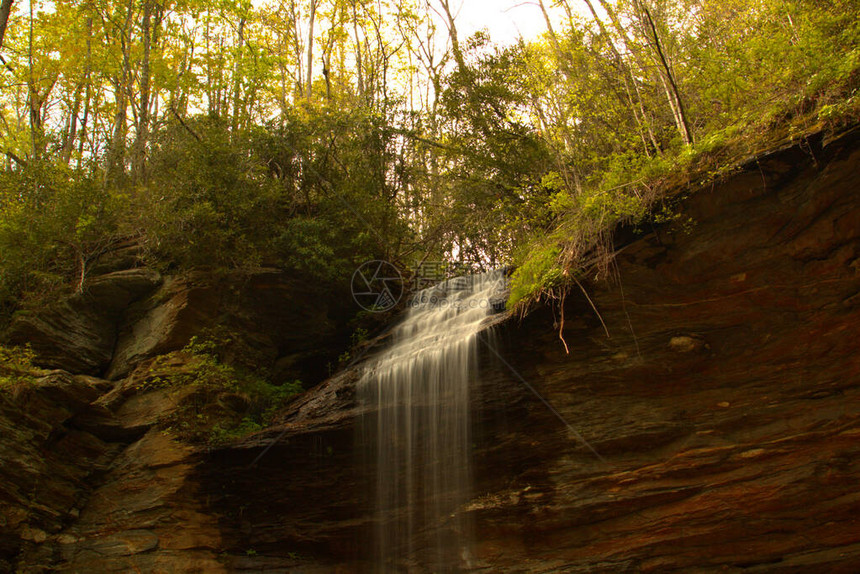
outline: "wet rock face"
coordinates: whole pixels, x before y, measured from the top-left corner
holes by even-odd
[[[860,563],[857,482],[860,463],[860,344],[852,334],[860,322],[860,309],[852,303],[860,289],[860,276],[854,263],[860,255],[860,204],[854,192],[860,152],[850,137],[823,149],[812,147],[815,159],[797,148],[772,155],[714,189],[700,191],[685,202],[682,213],[692,218],[691,233],[674,226],[626,245],[618,257],[619,278],[611,284],[594,283],[587,288],[612,336],[607,339],[587,301],[577,301],[568,308],[563,333],[570,356],[542,329],[552,318],[533,314],[520,328],[508,328],[503,353],[603,458],[601,462],[539,404],[530,401],[521,436],[510,438],[505,457],[484,473],[478,491],[491,494],[474,505],[482,542],[478,554],[490,564],[565,571],[725,571],[853,571]],[[522,456],[535,461],[522,467]]]
[[[838,141],[790,149],[766,157],[719,185],[691,195],[680,210],[692,220],[631,240],[618,255],[619,279],[585,285],[611,335],[607,337],[588,301],[569,295],[563,331],[570,355],[558,339],[558,318],[547,309],[496,328],[497,349],[507,366],[484,349],[482,378],[474,393],[476,493],[468,508],[477,530],[476,567],[513,572],[815,571],[854,572],[860,562],[860,503],[856,487],[860,469],[860,345],[853,334],[860,321],[860,201],[854,192],[860,155],[856,134]],[[213,455],[198,468],[198,477],[219,515],[224,549],[236,569],[363,571],[373,498],[356,462],[355,405],[349,377],[333,379],[294,405],[281,426]],[[554,406],[569,428],[523,386],[520,375]],[[250,462],[272,441],[276,445],[253,467]],[[258,552],[252,557],[242,553],[251,544]]]

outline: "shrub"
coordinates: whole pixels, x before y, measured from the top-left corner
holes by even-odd
[[[141,385],[142,389],[167,388],[177,401],[177,408],[160,422],[163,428],[183,440],[193,443],[219,443],[256,432],[272,422],[279,409],[304,390],[300,381],[293,381],[276,384],[269,381],[260,373],[222,362],[219,356],[223,351],[225,340],[211,337],[193,337],[185,349],[157,357],[151,364],[146,378]]]
[[[21,347],[8,347],[0,345],[0,391],[13,390],[18,387],[32,384],[38,376],[42,374],[41,370],[33,365],[35,355],[29,346]]]

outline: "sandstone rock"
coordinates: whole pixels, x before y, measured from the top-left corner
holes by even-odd
[[[233,333],[237,344],[226,352],[225,361],[272,369],[278,364],[276,376],[284,380],[300,379],[307,383],[319,381],[327,374],[325,364],[335,358],[346,343],[337,341],[337,321],[346,321],[338,315],[337,307],[344,304],[333,296],[320,293],[317,285],[276,270],[263,270],[247,277],[216,278],[199,275],[168,279],[159,291],[130,308],[121,330],[107,378],[116,379],[126,376],[142,361],[150,357],[179,349],[203,329],[219,326]],[[279,363],[278,358],[289,357]]]
[[[130,238],[118,244],[112,249],[101,257],[92,267],[90,271],[90,275],[102,275],[119,271],[141,267],[143,263],[145,249],[138,239]]]
[[[157,421],[157,415],[153,414],[149,416],[127,418],[118,416],[102,404],[95,404],[73,419],[74,426],[108,442],[133,442],[145,434]],[[157,405],[162,403],[164,393],[160,393],[161,397],[147,396],[150,401]],[[122,406],[128,405],[129,411],[139,405],[128,404],[138,402],[130,400]],[[153,406],[149,411],[151,413],[157,407]]]
[[[43,543],[47,539],[47,535],[44,531],[37,528],[33,528],[26,524],[20,531],[20,537],[22,540],[31,541],[39,544]]]
[[[88,377],[78,377],[62,371],[47,374],[31,386],[20,387],[15,396],[0,390],[0,498],[0,561],[13,561],[29,545],[49,545],[49,534],[58,532],[66,522],[74,518],[74,509],[83,503],[90,489],[89,482],[93,475],[103,471],[119,449],[75,428],[71,422],[103,392],[105,382]],[[28,554],[36,563],[41,561]]]
[[[99,310],[116,310],[123,311],[130,303],[151,292],[163,282],[162,277],[157,271],[147,268],[135,268],[93,277],[87,281],[84,292],[89,302]]]
[[[80,297],[73,297],[67,301],[61,302],[38,314],[27,312],[18,312],[12,322],[6,337],[12,345],[30,345],[36,353],[38,365],[50,368],[64,368],[75,373],[99,374],[110,361],[115,339],[115,325],[112,319],[104,316],[94,310]]]
[[[676,336],[671,338],[668,345],[671,350],[681,353],[688,353],[702,350],[707,348],[706,342],[702,339],[698,337],[684,336]]]
[[[181,348],[200,330],[215,324],[221,299],[211,288],[204,286],[195,286],[192,279],[167,278],[161,290],[129,310],[125,323],[121,329],[107,377],[113,380],[125,376],[141,361],[152,356]]]
[[[24,395],[37,395],[40,400],[45,400],[72,415],[85,409],[102,394],[103,388],[96,378],[74,376],[62,370],[55,370],[36,380],[32,386],[23,388],[20,393]],[[48,417],[49,421],[56,418],[55,422],[65,422],[57,417]],[[43,410],[41,414],[45,414]]]
[[[786,149],[685,202],[683,210],[698,222],[692,236],[670,227],[631,243],[617,258],[623,288],[599,283],[586,286],[613,338],[607,340],[588,300],[569,295],[564,333],[571,354],[560,346],[549,310],[496,327],[499,350],[518,375],[483,352],[483,371],[473,390],[475,499],[468,507],[476,530],[475,570],[498,572],[797,572],[816,571],[853,572],[860,563],[856,485],[860,470],[860,380],[860,347],[852,333],[860,322],[859,308],[838,304],[860,291],[860,278],[848,264],[860,251],[860,225],[833,226],[832,221],[854,221],[860,210],[855,187],[860,148],[851,137],[838,141],[813,164],[800,148]],[[290,571],[290,553],[307,557],[295,571],[367,571],[374,517],[372,468],[356,463],[363,439],[355,434],[356,419],[368,413],[354,401],[355,377],[345,372],[314,389],[290,405],[278,426],[210,453],[194,474],[221,519],[221,535],[232,564]],[[606,461],[601,461],[518,381],[525,378]],[[242,555],[252,547],[260,558]]]
[[[157,272],[146,269],[134,269],[94,277],[87,282],[83,293],[72,296],[37,313],[29,311],[16,313],[6,335],[6,339],[12,344],[31,345],[41,366],[63,369],[75,373],[94,375],[101,374],[111,361],[117,334],[117,325],[127,305],[158,286],[162,279]]]
[[[170,278],[156,294],[133,304],[162,280],[147,270],[128,270],[93,279],[84,295],[72,298],[29,322],[39,327],[38,332],[15,331],[38,348],[42,344],[42,356],[84,372],[98,372],[113,349],[113,334],[120,317],[124,317],[123,332],[114,363],[121,370],[141,366],[132,376],[114,383],[93,377],[54,371],[13,397],[0,396],[0,499],[10,502],[0,507],[0,559],[23,572],[64,571],[76,572],[179,571],[225,572],[218,560],[220,533],[216,519],[205,509],[205,499],[197,499],[191,474],[198,462],[196,451],[171,439],[155,426],[160,418],[170,414],[187,395],[145,384],[157,374],[145,358],[182,347],[193,334],[228,317],[227,325],[272,358],[295,347],[310,360],[325,355],[334,326],[325,303],[313,289],[294,291],[297,283],[277,273],[267,273],[247,281],[247,293],[234,279],[222,285]],[[230,409],[240,411],[248,406],[243,396],[226,394],[219,399]],[[298,303],[304,307],[295,314],[304,321],[287,330],[282,326]],[[188,358],[181,354],[165,369],[182,370]],[[74,324],[67,334],[59,328]],[[85,329],[102,330],[85,336]],[[294,367],[302,370],[301,360]]]
[[[146,552],[155,549],[158,545],[159,537],[150,530],[128,530],[121,533],[84,541],[80,544],[80,551],[91,551],[109,558],[117,556],[130,556]]]
[[[216,517],[204,512],[206,501],[196,495],[196,490],[189,477],[196,464],[194,449],[179,443],[159,430],[151,429],[142,438],[131,445],[114,461],[101,486],[93,493],[78,520],[60,535],[78,542],[62,545],[58,550],[62,558],[53,568],[59,572],[108,572],[147,571],[182,572],[186,571],[217,572],[226,571],[216,559],[221,540]]]

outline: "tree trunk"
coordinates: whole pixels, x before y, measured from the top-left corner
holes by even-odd
[[[92,66],[91,59],[92,35],[93,19],[91,15],[87,20],[87,24],[88,34],[86,42],[86,60],[84,82],[85,86],[85,96],[83,117],[81,121],[81,130],[78,151],[78,169],[82,168],[83,156],[83,149],[86,141],[88,120],[89,118],[92,93],[92,84],[89,80]]]
[[[211,117],[216,117],[220,114],[219,104],[216,98],[216,88],[213,82],[213,74],[211,62],[211,56],[212,52],[211,43],[211,16],[207,14],[205,21],[204,32],[204,48],[207,56],[206,75],[206,87],[208,114]],[[174,90],[169,103],[169,107],[175,107],[175,101],[178,97],[179,87],[178,82]]]
[[[456,63],[461,72],[468,73],[469,70],[465,62],[464,57],[459,42],[455,21],[449,6],[449,0],[440,0],[440,3],[444,11],[446,17],[449,30],[449,35],[452,46],[452,52]]]
[[[241,102],[241,82],[243,71],[242,61],[244,44],[244,27],[246,23],[246,19],[242,17],[239,22],[237,43],[236,60],[234,64],[233,91],[232,128],[233,131],[237,130],[240,124],[239,118]]]
[[[341,14],[339,5],[335,5],[332,16],[331,28],[329,34],[323,53],[323,71],[326,87],[326,100],[331,101],[331,62],[336,42],[338,28],[342,25],[340,18]]]
[[[674,100],[678,127],[685,144],[689,145],[693,143],[693,138],[682,99],[673,73],[669,65],[661,44],[658,32],[649,10],[643,3],[637,2],[645,16],[653,37],[654,44],[657,55],[668,82],[671,93],[670,101]]]
[[[90,84],[89,80],[91,71],[91,40],[93,28],[93,20],[90,15],[87,19],[86,30],[86,50],[84,75],[75,90],[74,99],[68,123],[68,128],[65,134],[61,151],[61,157],[63,162],[68,165],[70,163],[72,152],[74,148],[78,130],[78,118],[82,104],[81,99],[81,91],[86,90],[85,114],[88,113],[90,90]],[[85,128],[86,119],[83,123],[81,136],[83,139]]]
[[[560,57],[563,52],[557,38],[557,36],[553,27],[552,22],[543,0],[539,0],[539,6],[543,15],[551,41],[555,50]]]
[[[129,0],[125,25],[121,37],[123,58],[121,74],[115,89],[116,110],[115,114],[114,131],[107,157],[107,168],[105,174],[105,184],[117,183],[124,173],[128,95],[128,85],[130,74],[131,29],[133,20],[134,8],[134,0]]]
[[[40,155],[42,136],[42,117],[41,113],[42,109],[43,99],[39,92],[34,73],[34,6],[37,0],[31,0],[29,4],[28,61],[29,68],[28,83],[28,110],[31,140],[31,158],[38,161]]]
[[[152,8],[151,0],[143,0],[143,10],[141,28],[143,47],[143,57],[141,65],[140,80],[139,108],[138,121],[132,159],[132,172],[136,182],[144,182],[146,178],[146,147],[149,135],[150,83],[151,26]]]
[[[655,150],[660,150],[647,116],[635,76],[631,66],[622,56],[615,44],[615,40],[598,14],[591,0],[583,0],[587,6],[602,35],[607,39],[609,47],[624,76],[623,80],[629,97],[631,93],[631,87],[636,96],[636,105],[630,100],[631,108],[634,118],[641,133],[644,127]],[[599,0],[601,6],[608,16],[619,39],[634,58],[640,69],[644,69],[639,53],[633,47],[613,8],[604,0]],[[648,146],[643,136],[643,142],[645,153],[650,155],[648,151]],[[570,18],[573,13],[566,1],[565,5]],[[638,104],[639,113],[635,110]]]
[[[3,38],[4,38],[9,16],[10,16],[11,10],[14,0],[2,0],[0,3],[0,48],[2,48]]]
[[[305,96],[304,85],[303,62],[303,51],[300,41],[300,34],[299,15],[296,8],[295,0],[291,0],[290,5],[290,13],[292,28],[292,38],[295,61],[295,96],[296,100]]]
[[[363,54],[361,40],[358,29],[358,20],[356,4],[356,0],[353,0],[352,4],[353,8],[353,25],[355,40],[355,53],[356,61],[357,83],[357,88],[358,94],[361,99],[364,99],[365,91],[365,86],[363,72]]]
[[[317,4],[317,0],[310,0],[310,6],[308,40],[307,53],[307,63],[306,96],[308,101],[311,101],[312,95],[313,63],[314,33],[314,27]]]
[[[69,113],[69,117],[67,122],[60,154],[62,162],[68,165],[71,159],[71,154],[77,134],[77,123],[81,105],[81,93],[84,88],[82,83],[77,86],[74,95],[73,103]]]

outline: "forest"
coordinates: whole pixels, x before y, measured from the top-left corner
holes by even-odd
[[[0,152],[0,309],[3,315],[84,289],[90,269],[117,245],[133,240],[143,246],[148,264],[162,270],[251,270],[271,265],[326,284],[345,283],[362,260],[383,259],[406,269],[425,260],[450,261],[458,270],[514,265],[513,304],[560,296],[583,276],[611,272],[613,231],[618,225],[647,226],[674,219],[673,198],[682,186],[718,179],[745,158],[782,141],[793,141],[811,130],[855,122],[858,110],[860,5],[851,0],[536,0],[548,24],[541,38],[506,45],[494,42],[492,29],[465,37],[457,31],[458,1],[445,0],[4,0],[0,6]]]

